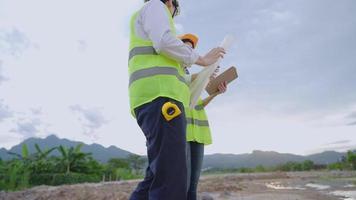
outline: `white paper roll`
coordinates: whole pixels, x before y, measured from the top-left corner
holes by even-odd
[[[196,105],[198,100],[201,95],[202,92],[206,87],[209,82],[210,75],[211,76],[212,76],[214,72],[219,65],[222,59],[223,58],[219,58],[217,62],[209,66],[204,68],[198,75],[195,80],[191,83],[190,88],[191,95],[190,108],[193,109]],[[229,49],[232,44],[234,39],[232,35],[227,35],[222,42],[220,46],[221,47],[225,49],[226,52]]]

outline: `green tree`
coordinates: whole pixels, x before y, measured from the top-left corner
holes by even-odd
[[[356,153],[352,152],[353,151],[348,151],[347,154],[347,158],[346,156],[347,161],[353,170],[356,170]]]
[[[101,176],[104,171],[104,166],[101,164],[96,160],[90,156],[87,159],[86,166],[87,166],[86,170],[82,171],[82,173],[93,174],[95,174]]]
[[[6,185],[5,178],[5,164],[0,157],[0,191],[5,189]]]
[[[266,172],[267,171],[263,165],[259,165],[255,167],[255,172]]]
[[[54,161],[53,159],[49,159],[48,156],[51,152],[57,149],[57,147],[55,147],[48,149],[42,150],[39,146],[38,144],[35,144],[36,153],[34,153],[34,159],[32,167],[32,171],[34,174],[45,173],[49,173],[54,172]]]
[[[108,178],[109,181],[113,180],[117,180],[121,179],[128,178],[131,176],[131,170],[129,161],[127,159],[113,158],[109,160],[106,166],[105,174],[105,178]],[[130,173],[126,174],[124,174],[128,172]],[[121,170],[118,170],[119,169]]]
[[[35,157],[37,160],[42,160],[47,159],[48,155],[53,151],[57,149],[57,147],[54,147],[49,149],[45,149],[44,151],[40,148],[38,144],[36,142],[35,147],[36,150]]]
[[[327,166],[327,169],[330,170],[344,170],[345,166],[344,166],[345,164],[341,162],[335,162],[337,163],[332,163]]]
[[[30,183],[31,171],[31,167],[34,157],[33,155],[30,155],[28,148],[26,144],[22,145],[21,153],[23,154],[18,154],[13,152],[9,152],[9,154],[17,156],[19,158],[20,162],[14,161],[13,170],[10,167],[10,189],[14,189],[19,188],[21,189],[29,187]],[[20,180],[18,184],[17,183],[18,176]]]
[[[81,152],[81,147],[82,149],[83,144],[79,144],[75,147],[71,147],[69,148],[63,147],[61,144],[58,148],[59,152],[61,153],[61,157],[57,158],[58,164],[58,165],[64,167],[65,171],[65,173],[69,174],[71,172],[81,172],[87,170],[86,162],[91,153],[85,153]]]
[[[111,168],[119,168],[130,169],[130,163],[127,161],[129,160],[117,158],[113,158],[108,161],[108,166]]]
[[[130,166],[132,169],[134,173],[134,174],[138,174],[143,168],[146,162],[146,159],[138,155],[132,154],[127,158],[128,163],[129,161]]]
[[[28,148],[26,144],[22,144],[22,154],[18,154],[13,152],[8,152],[9,154],[17,156],[19,160],[13,160],[10,165],[10,168],[8,173],[10,174],[9,183],[10,181],[9,187],[10,189],[14,189],[18,188],[21,189],[29,187],[30,178],[31,174],[31,167],[33,160],[34,156],[29,154],[29,152]]]
[[[313,169],[314,167],[314,162],[310,160],[305,160],[302,164],[302,170],[305,171],[309,171]]]

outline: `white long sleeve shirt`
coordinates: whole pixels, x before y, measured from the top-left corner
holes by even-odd
[[[165,6],[160,0],[149,0],[139,12],[135,25],[136,34],[140,37],[147,40],[151,40],[155,49],[157,53],[163,54],[179,62],[184,67],[190,66],[196,62],[199,58],[199,54],[193,49],[186,45],[172,33]]]

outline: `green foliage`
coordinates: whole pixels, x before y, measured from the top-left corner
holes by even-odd
[[[28,159],[29,155],[29,153],[28,148],[26,144],[23,144],[22,149],[22,156],[24,159]]]
[[[131,171],[130,164],[128,160],[124,159],[116,158],[112,158],[114,159],[110,159],[105,167],[105,179],[110,181],[114,180],[118,180],[125,179],[122,177],[126,177],[130,176],[126,174],[132,174]],[[121,172],[120,170],[124,170],[124,172]],[[118,173],[118,168],[119,170],[120,173]]]
[[[345,168],[345,163],[339,162],[330,164],[327,166],[328,170],[344,170]]]
[[[266,172],[267,170],[264,166],[260,165],[259,165],[255,167],[254,172]]]
[[[91,153],[85,153],[81,152],[81,148],[84,144],[80,144],[75,147],[71,147],[67,149],[67,148],[60,145],[58,149],[61,154],[61,157],[57,158],[57,163],[58,167],[68,174],[71,172],[80,172],[88,170],[87,166],[86,165],[86,160],[87,162]]]
[[[309,171],[313,169],[315,165],[313,161],[309,160],[305,160],[302,164],[302,171]]]
[[[42,150],[37,143],[35,146],[36,152],[31,154],[29,152],[27,145],[23,145],[21,154],[10,152],[9,154],[16,156],[16,159],[4,162],[0,158],[0,190],[10,191],[23,189],[38,185],[53,185],[70,184],[88,182],[98,182],[102,181],[102,177],[108,177],[104,180],[125,180],[137,178],[142,178],[142,173],[140,173],[146,161],[140,156],[131,156],[126,159],[112,159],[106,164],[102,164],[92,158],[91,153],[85,153],[81,151],[82,144],[68,148],[61,146],[49,149]],[[49,157],[50,153],[57,150],[61,155]]]
[[[142,177],[138,175],[132,173],[130,169],[124,168],[117,168],[115,171],[115,175],[117,178],[117,180],[127,180],[134,179]]]
[[[129,156],[127,159],[130,165],[130,166],[135,174],[140,174],[140,171],[141,173],[143,169],[146,162],[146,159],[138,155],[132,155],[134,154],[130,155]]]
[[[348,151],[347,154],[347,158],[346,156],[347,161],[353,170],[356,170],[356,153],[352,152],[353,151]]]
[[[128,160],[124,159],[117,158],[113,158],[109,160],[108,163],[108,167],[111,168],[119,168],[130,169],[130,164]]]
[[[348,151],[345,157],[342,158],[341,161],[340,161],[336,163],[332,163],[327,166],[328,169],[331,170],[356,170],[356,153],[351,151]]]
[[[20,172],[20,167],[18,162],[13,162],[15,163],[11,163],[10,167],[7,173],[9,174],[8,180],[8,184],[7,189],[13,189],[17,188],[19,176],[18,175],[19,170]]]
[[[240,168],[239,171],[241,173],[252,173],[255,171],[253,169],[249,168]]]
[[[303,164],[302,163],[294,162],[288,162],[282,165],[280,165],[276,167],[277,171],[283,171],[287,172],[292,171],[302,171],[303,167]]]
[[[87,183],[95,182],[99,182],[101,181],[101,177],[102,176],[93,174],[73,173],[61,173],[59,174],[40,174],[35,176],[31,178],[31,185],[51,185],[55,186],[59,185],[68,184],[84,183],[89,182]]]
[[[244,167],[236,169],[223,169],[215,168],[207,170],[202,173],[207,174],[214,174],[235,173],[253,173],[270,172],[283,171],[287,172],[292,171],[302,171],[319,170],[326,169],[326,165],[315,165],[312,161],[308,160],[307,160],[300,163],[296,162],[288,162],[284,164],[279,165],[275,167],[268,167],[261,165],[259,165],[254,168],[248,168]]]

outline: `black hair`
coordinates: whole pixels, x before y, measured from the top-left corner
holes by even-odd
[[[165,3],[169,0],[160,0],[164,3]],[[144,0],[144,4],[145,3],[149,1],[151,0]]]
[[[188,39],[182,39],[183,44],[184,43],[188,42],[192,44],[193,50],[195,47],[194,42],[192,40]]]

